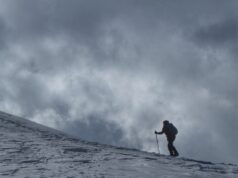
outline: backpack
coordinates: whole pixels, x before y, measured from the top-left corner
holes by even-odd
[[[171,123],[169,125],[169,130],[171,134],[176,135],[178,134],[178,131],[176,127]]]

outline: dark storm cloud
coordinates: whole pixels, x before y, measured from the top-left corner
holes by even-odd
[[[172,120],[179,129],[179,135],[176,143],[182,155],[196,158],[235,162],[235,157],[238,144],[234,142],[236,135],[231,127],[235,129],[238,125],[236,108],[238,104],[237,79],[236,55],[237,43],[237,1],[206,0],[196,1],[185,0],[177,1],[164,1],[126,0],[121,1],[103,0],[99,2],[88,0],[73,0],[69,1],[57,0],[47,0],[37,1],[24,0],[20,1],[1,1],[0,14],[0,43],[5,47],[1,49],[0,92],[0,109],[18,114],[49,126],[59,128],[82,138],[109,144],[129,146],[151,151],[155,151],[155,147],[153,131],[161,128],[162,119]],[[167,151],[165,140],[160,137],[162,144],[162,152]],[[212,153],[206,152],[212,148]]]
[[[0,18],[0,51],[5,47],[6,43],[6,40],[5,42],[6,39],[6,35],[5,37],[6,33],[6,27],[5,23],[1,17]]]
[[[11,24],[15,29],[20,31],[24,38],[40,35],[45,35],[49,34],[51,35],[59,33],[62,33],[66,35],[71,35],[75,37],[79,34],[81,38],[87,39],[87,37],[92,35],[96,32],[93,32],[100,29],[96,26],[101,26],[101,19],[105,19],[107,12],[102,13],[102,11],[107,9],[101,9],[99,4],[92,3],[92,1],[74,1],[66,2],[61,0],[59,1],[48,1],[34,2],[30,1],[14,2],[7,2],[12,13],[7,14],[12,23]]]
[[[235,17],[234,19],[231,19],[220,22],[221,23],[209,24],[209,25],[198,30],[195,34],[195,40],[202,45],[208,45],[219,46],[223,47],[222,46],[230,45],[227,47],[230,47],[238,44],[238,21]]]
[[[65,122],[64,125],[64,130],[73,135],[77,137],[80,136],[80,137],[85,139],[88,141],[98,142],[98,140],[100,140],[105,144],[121,145],[125,145],[125,143],[123,143],[123,132],[118,126],[116,123],[112,122],[105,121],[105,119],[104,118],[100,118],[98,115],[94,116],[93,115],[86,118],[88,119],[83,121],[77,120],[76,120],[72,122]]]

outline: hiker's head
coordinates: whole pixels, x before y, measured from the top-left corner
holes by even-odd
[[[168,120],[164,120],[163,123],[164,125],[168,125],[169,123],[169,121]]]

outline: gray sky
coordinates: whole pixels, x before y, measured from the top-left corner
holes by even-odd
[[[178,127],[179,134],[175,143],[182,156],[219,162],[237,162],[238,152],[237,134],[238,122],[238,60],[238,2],[234,0],[225,1],[221,0],[119,0],[72,0],[68,1],[60,0],[43,0],[39,1],[25,0],[0,0],[0,59],[1,63],[0,78],[0,110],[20,115],[41,123],[67,132],[88,140],[120,146],[126,146],[149,151],[156,151],[154,130],[160,130],[164,119],[170,120]],[[160,140],[162,152],[167,155],[166,141],[165,137],[161,135]]]

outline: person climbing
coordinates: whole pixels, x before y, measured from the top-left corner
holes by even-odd
[[[168,143],[168,149],[170,153],[171,156],[179,156],[179,154],[175,147],[174,147],[173,143],[175,140],[176,136],[178,132],[176,127],[171,123],[168,123],[170,122],[166,120],[164,121],[163,122],[163,128],[161,132],[159,132],[155,131],[155,134],[162,134],[164,133],[166,135]]]

